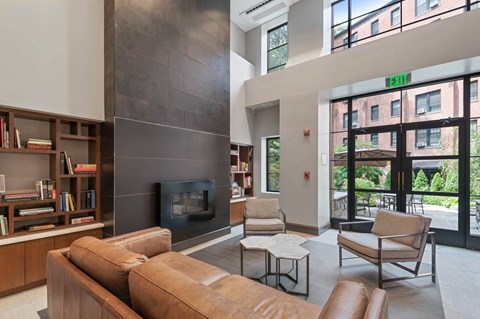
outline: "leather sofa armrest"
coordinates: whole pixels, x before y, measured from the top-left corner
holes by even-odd
[[[363,284],[349,281],[339,281],[332,292],[319,317],[319,319],[329,319],[333,318],[340,319],[362,319],[368,306],[368,293]]]
[[[376,288],[372,293],[368,306],[363,319],[388,319],[388,298],[387,294],[385,290]]]
[[[104,241],[126,248],[136,253],[144,255],[150,258],[159,254],[171,251],[171,233],[169,229],[157,227],[146,229],[110,238],[104,239]]]

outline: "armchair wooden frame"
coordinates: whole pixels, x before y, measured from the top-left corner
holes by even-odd
[[[257,236],[273,235],[279,233],[286,233],[286,215],[284,211],[280,208],[279,207],[280,218],[284,224],[284,228],[283,232],[277,232],[267,231],[264,233],[259,233],[261,232],[255,233],[247,234],[245,224],[246,226],[246,221],[247,217],[246,214],[246,210],[244,210],[243,217],[243,226],[244,224],[243,231],[243,238],[246,238],[247,235],[254,235],[252,236],[259,235]]]
[[[377,266],[378,266],[378,287],[382,289],[384,283],[431,276],[434,284],[436,281],[436,251],[435,232],[424,232],[426,233],[404,234],[385,236],[378,236],[378,250],[379,254],[377,259],[372,258],[364,255],[339,243],[339,265],[341,268],[343,264],[343,260],[361,258]],[[390,261],[382,256],[382,252],[383,240],[407,237],[414,237],[412,236],[422,237],[422,243],[419,249],[419,255],[415,258],[407,258],[400,260]],[[403,270],[412,274],[411,276],[405,276],[387,279],[383,279],[383,270],[382,263],[389,263]],[[419,274],[419,272],[428,236],[431,238],[431,272]],[[356,222],[345,222],[339,223],[339,235],[342,231],[344,226],[373,223],[373,221],[360,221]],[[359,257],[351,257],[343,258],[342,253],[342,249],[344,249]],[[415,268],[412,269],[398,263],[401,262],[416,262]]]

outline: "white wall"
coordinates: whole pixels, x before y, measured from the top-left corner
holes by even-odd
[[[17,107],[100,120],[104,120],[104,5],[102,0],[0,0],[0,104]]]
[[[252,79],[255,75],[255,67],[243,58],[234,52],[230,51],[230,132],[231,143],[236,143],[252,145],[254,144],[254,120],[252,112],[245,108],[245,81]]]
[[[303,0],[291,6],[288,13],[288,32],[289,34],[288,49],[289,58],[286,67],[288,67],[319,57],[323,46],[323,24],[324,20],[322,15],[323,9],[323,0]]]
[[[480,41],[472,41],[470,37],[465,36],[465,30],[480,30],[480,9],[447,19],[369,43],[341,52],[313,59],[287,68],[283,70],[252,79],[246,82],[246,106],[253,106],[279,100],[280,110],[281,166],[281,185],[280,200],[282,205],[288,212],[292,223],[320,228],[329,222],[330,214],[329,191],[329,166],[320,164],[321,153],[329,154],[329,99],[385,89],[383,77],[408,71],[413,71],[413,83],[480,71]],[[312,137],[306,141],[303,136],[303,128],[311,128]],[[304,170],[311,170],[311,182],[302,181]],[[288,41],[295,43],[293,33]],[[290,19],[289,24],[295,23]]]
[[[265,137],[280,136],[279,106],[273,106],[268,108],[257,110],[254,115],[255,124],[254,135],[254,174],[255,196],[265,198],[280,198],[279,193],[270,193],[265,191],[266,187],[266,180],[265,176],[266,168],[265,164],[266,160],[265,145],[261,145]],[[281,208],[284,203],[280,202]],[[280,186],[280,193],[282,192],[281,185]],[[282,142],[280,141],[280,146]]]
[[[232,21],[230,24],[230,50],[241,56],[241,57],[245,59],[246,57],[246,33],[239,27],[234,23]]]
[[[259,76],[262,75],[261,70],[262,57],[261,36],[261,25],[251,30],[246,33],[246,59],[255,66],[255,76]]]

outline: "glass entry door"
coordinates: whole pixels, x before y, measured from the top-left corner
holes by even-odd
[[[351,174],[355,176],[353,190],[354,198],[351,199],[355,219],[374,219],[378,209],[394,210],[410,214],[424,215],[432,219],[431,228],[435,230],[440,243],[457,246],[465,245],[465,216],[459,213],[465,205],[464,192],[460,185],[465,185],[463,178],[465,165],[460,165],[465,155],[465,147],[460,147],[459,137],[463,132],[458,120],[444,120],[427,123],[411,123],[379,128],[366,128],[354,130],[353,137],[355,144],[354,163]]]

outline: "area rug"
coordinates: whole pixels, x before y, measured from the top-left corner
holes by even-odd
[[[338,267],[338,250],[337,246],[312,241],[308,241],[302,246],[311,252],[310,261],[310,294],[309,298],[299,297],[315,304],[324,305],[337,282],[343,280],[362,282],[370,292],[376,287],[377,267],[360,259],[346,260],[343,267]],[[389,319],[403,319],[444,318],[444,313],[439,285],[432,283],[430,277],[384,284],[389,298]],[[206,248],[191,254],[190,256],[218,267],[232,274],[240,274],[240,243],[241,235]],[[263,252],[247,251],[244,255],[244,275],[248,276],[257,277],[263,272],[264,262]],[[299,284],[293,287],[287,280],[283,280],[288,289],[305,290],[305,264],[302,260],[299,267]],[[384,279],[390,276],[405,275],[402,271],[390,265],[385,265]],[[421,270],[425,272],[430,271],[430,265],[424,263]],[[282,266],[282,270],[289,268],[290,262]],[[270,286],[274,284],[273,276],[269,281]]]

